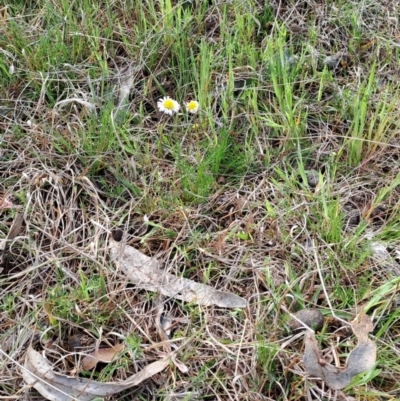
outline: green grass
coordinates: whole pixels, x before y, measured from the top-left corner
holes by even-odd
[[[185,374],[174,365],[136,390],[143,399],[257,399],[260,393],[270,400],[305,400],[317,387],[322,392],[321,381],[307,379],[302,364],[303,341],[288,330],[288,313],[307,307],[319,308],[327,319],[319,338],[322,345],[336,344],[343,365],[354,337],[337,337],[335,333],[361,309],[375,318],[372,337],[378,344],[377,368],[353,381],[344,391],[358,400],[394,399],[400,377],[398,337],[398,267],[400,194],[398,85],[397,68],[400,53],[392,39],[399,33],[394,8],[370,1],[359,3],[332,0],[314,12],[308,4],[273,0],[266,5],[258,1],[127,1],[75,2],[42,0],[35,2],[15,2],[0,11],[0,198],[13,201],[11,209],[0,209],[0,241],[6,239],[19,212],[25,216],[22,228],[5,244],[0,273],[2,325],[0,339],[9,358],[0,363],[0,370],[9,382],[0,386],[2,397],[18,395],[22,377],[16,362],[21,361],[29,339],[39,351],[54,343],[63,356],[70,336],[87,330],[101,343],[123,341],[127,351],[119,360],[92,373],[100,380],[124,379],[165,351],[156,322],[160,302],[172,319],[177,356],[189,370]],[[164,298],[134,287],[109,259],[108,238],[121,229],[125,241],[147,255],[157,257],[167,271],[245,297],[250,303],[246,311],[204,308]],[[167,95],[180,103],[180,112],[170,117],[159,112],[156,102]],[[370,249],[377,241],[389,251],[383,260]],[[194,99],[201,105],[197,114],[186,113],[185,104]],[[56,367],[64,373],[75,368],[70,360]],[[291,24],[307,27],[307,32],[293,34]],[[28,328],[28,335],[17,338],[22,327]],[[117,399],[130,399],[133,393],[125,392]],[[337,60],[334,69],[325,58]]]

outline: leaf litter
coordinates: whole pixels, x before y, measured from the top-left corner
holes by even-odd
[[[120,382],[98,382],[89,379],[70,377],[54,372],[50,363],[40,353],[29,347],[26,354],[24,367],[22,375],[26,383],[33,386],[42,396],[51,401],[70,401],[74,400],[85,401],[92,401],[99,397],[107,397],[137,385],[147,379],[164,370],[169,364],[170,358],[166,357],[150,364],[137,373],[125,380]]]
[[[374,366],[376,359],[377,346],[373,341],[368,338],[368,334],[373,328],[372,320],[369,316],[365,315],[358,321],[356,318],[351,325],[353,331],[358,341],[357,347],[351,351],[347,359],[347,364],[343,367],[337,367],[329,364],[322,358],[317,341],[312,331],[307,331],[304,338],[305,350],[303,358],[303,363],[309,376],[322,379],[332,390],[339,390],[344,388],[351,382],[352,378],[361,373],[369,370]]]
[[[177,276],[159,269],[159,263],[157,259],[149,257],[129,245],[123,245],[110,238],[110,255],[117,267],[121,268],[129,280],[136,284],[139,287],[151,291],[159,292],[163,295],[184,301],[204,306],[214,305],[225,308],[243,308],[247,306],[247,301],[243,298],[234,294],[217,290],[211,286],[199,283],[192,280]]]
[[[128,278],[139,287],[151,291],[156,291],[163,295],[204,306],[215,305],[226,308],[242,308],[247,306],[246,300],[234,294],[217,290],[210,286],[168,273],[158,268],[159,263],[157,259],[149,257],[129,245],[123,245],[111,239],[110,244],[110,252],[111,258],[117,266],[121,268]],[[181,372],[188,373],[188,368],[180,362],[170,352],[168,357],[147,366],[135,375],[124,381],[115,383],[111,382],[103,383],[81,378],[70,377],[54,372],[49,362],[39,353],[30,347],[26,353],[23,377],[27,384],[32,386],[43,396],[52,401],[67,401],[71,400],[90,401],[100,397],[109,396],[136,385],[148,378],[160,372],[168,365],[170,360],[178,367]],[[85,370],[93,369],[100,362],[110,363],[122,349],[124,345],[120,344],[110,348],[100,348],[83,358],[81,367]]]
[[[99,348],[83,358],[81,364],[83,370],[90,370],[96,367],[98,362],[108,363],[113,361],[118,354],[124,349],[124,344],[116,344],[115,346],[109,347]]]

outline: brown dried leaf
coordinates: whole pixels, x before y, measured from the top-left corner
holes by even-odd
[[[66,376],[54,372],[50,364],[40,353],[36,352],[33,348],[29,347],[26,354],[24,368],[22,374],[24,379],[27,384],[33,386],[42,396],[51,401],[70,401],[74,400],[85,401],[91,401],[98,397],[107,397],[137,385],[143,381],[160,372],[168,366],[169,362],[169,358],[162,359],[147,366],[138,373],[121,382],[97,382],[91,379],[78,378]]]
[[[301,329],[305,329],[307,326],[315,330],[319,330],[323,327],[324,321],[324,317],[322,313],[317,309],[312,308],[310,309],[303,309],[295,313],[291,314],[291,318],[288,323],[289,328],[294,331]]]
[[[373,324],[371,318],[367,315],[363,315],[360,320],[361,321],[357,321],[357,318],[351,322],[352,329],[354,333],[358,339],[359,342],[367,342],[369,341],[368,337],[368,333],[372,331],[373,329]]]
[[[9,245],[12,240],[13,240],[21,233],[22,229],[22,225],[24,221],[23,214],[19,213],[17,213],[15,217],[12,225],[6,239],[0,241],[0,265],[4,264],[4,259],[7,254],[9,251],[9,249],[7,249],[7,245]],[[0,210],[1,208],[1,198],[0,200]]]
[[[23,214],[19,213],[17,213],[15,217],[12,225],[8,234],[7,239],[8,240],[10,241],[17,237],[21,232],[22,230],[22,225],[24,221],[24,219]]]
[[[247,306],[247,301],[235,294],[219,291],[210,286],[198,283],[194,281],[168,273],[158,268],[158,262],[156,259],[149,257],[132,247],[127,245],[124,246],[111,239],[110,242],[110,252],[111,258],[118,267],[120,267],[127,277],[139,287],[151,291],[155,291],[167,296],[185,301],[207,306],[212,305],[229,308],[242,308]]]
[[[188,368],[185,364],[178,360],[177,360],[175,355],[173,354],[172,353],[171,359],[175,366],[183,373],[188,373],[189,369]]]
[[[83,370],[91,370],[96,366],[98,362],[108,363],[112,361],[124,348],[123,344],[118,344],[114,346],[107,348],[100,348],[94,351],[90,354],[86,356],[82,359],[81,364]]]
[[[347,361],[346,366],[342,368],[336,367],[326,363],[321,357],[317,342],[313,332],[309,331],[305,334],[305,350],[303,360],[304,365],[309,376],[317,377],[323,380],[332,390],[338,390],[347,386],[351,381],[353,377],[372,368],[376,361],[376,344],[368,338],[368,334],[373,328],[372,322],[369,316],[365,315],[359,321],[352,321],[352,329],[358,340],[358,345],[349,355]]]

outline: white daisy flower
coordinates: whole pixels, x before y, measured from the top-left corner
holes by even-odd
[[[196,114],[199,108],[199,103],[197,101],[193,100],[186,104],[186,108],[187,112],[191,113],[192,114]]]
[[[175,113],[178,113],[180,106],[178,102],[174,100],[167,96],[157,101],[157,106],[160,112],[162,112],[171,116]]]

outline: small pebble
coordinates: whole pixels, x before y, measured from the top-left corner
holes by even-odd
[[[319,172],[314,170],[313,170],[306,172],[306,176],[309,187],[313,189],[314,187],[315,189],[319,182]]]

